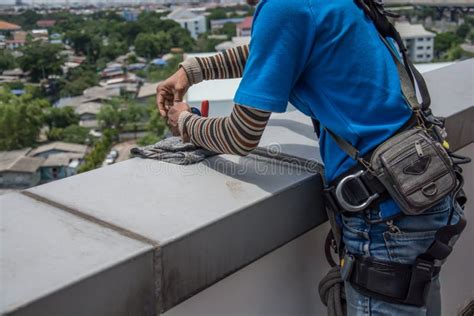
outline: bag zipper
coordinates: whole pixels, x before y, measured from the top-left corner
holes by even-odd
[[[388,164],[393,165],[397,164],[411,155],[416,152],[420,158],[424,155],[423,149],[427,149],[433,146],[430,145],[430,144],[425,141],[424,144],[420,144],[419,140],[415,143],[415,148],[411,147],[403,151],[402,155],[390,161],[389,159],[387,162]],[[420,153],[421,151],[421,155],[420,157]]]

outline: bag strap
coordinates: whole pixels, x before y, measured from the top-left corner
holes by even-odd
[[[414,113],[418,113],[427,110],[431,104],[431,100],[426,83],[422,75],[415,67],[408,56],[407,51],[399,34],[393,26],[383,14],[382,16],[378,10],[379,14],[378,19],[379,23],[388,23],[390,28],[384,27],[385,32],[383,33],[377,28],[381,40],[389,51],[396,65],[397,71],[399,76],[401,89],[403,95],[406,101]],[[350,143],[335,133],[323,126],[323,128],[343,151],[353,159],[360,162],[363,162],[359,151]],[[387,34],[395,40],[401,51],[404,64],[402,63],[398,54],[393,47],[383,35],[387,32],[389,28],[391,34]],[[422,99],[421,105],[417,99],[415,87],[412,80],[412,75],[416,83]],[[319,122],[313,119],[313,125],[319,126]],[[381,18],[385,21],[380,22]]]

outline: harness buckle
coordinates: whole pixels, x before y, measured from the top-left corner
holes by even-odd
[[[350,212],[359,212],[365,209],[375,200],[379,197],[379,193],[370,194],[360,178],[364,173],[365,171],[361,170],[353,174],[349,175],[343,178],[337,185],[335,193],[337,199],[340,205],[346,210]],[[346,184],[353,180],[357,181],[364,192],[368,197],[366,201],[358,205],[353,205],[348,202],[345,198],[343,194],[343,189]]]

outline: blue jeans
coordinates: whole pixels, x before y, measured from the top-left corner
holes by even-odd
[[[412,264],[418,255],[426,251],[433,241],[436,231],[447,224],[450,213],[454,204],[454,211],[451,224],[455,224],[463,214],[461,208],[448,197],[432,208],[420,215],[414,216],[402,216],[395,220],[376,224],[368,224],[361,213],[354,216],[342,216],[343,228],[343,239],[347,252],[351,254],[366,256],[371,256],[379,260]],[[371,315],[423,316],[428,315],[441,315],[441,304],[439,278],[435,277],[431,286],[426,307],[419,307],[390,303],[365,296],[357,292],[349,283],[345,281],[345,288],[348,316]],[[367,215],[372,221],[380,218],[377,211],[370,210]]]

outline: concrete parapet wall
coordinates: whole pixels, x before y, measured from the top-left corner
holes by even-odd
[[[243,308],[246,315],[266,315],[263,311],[275,311],[269,304],[277,304],[283,315],[307,315],[319,312],[321,307],[315,294],[317,280],[328,268],[322,263],[321,238],[325,216],[320,191],[322,184],[318,167],[309,171],[296,166],[252,155],[244,158],[222,155],[199,164],[185,167],[149,160],[133,159],[111,166],[37,187],[18,193],[1,196],[0,313],[8,315],[155,315],[168,311],[168,315],[186,315],[185,309],[207,311],[201,306],[207,293],[218,290],[220,302],[208,300],[209,313],[235,307],[240,296],[225,292],[230,289],[241,290],[252,288],[247,282],[257,282],[254,293],[264,295]],[[432,92],[434,112],[447,117],[452,147],[458,150],[474,142],[472,109],[474,105],[474,98],[472,94],[474,59],[425,74]],[[319,164],[318,148],[309,118],[295,112],[273,116],[261,142],[262,147],[276,148],[282,153],[313,160],[313,167]],[[447,299],[448,306],[460,306],[473,297],[472,283],[462,287],[467,295]],[[463,242],[457,250],[459,258],[471,252]],[[299,271],[292,283],[290,274],[282,275],[286,268]],[[297,314],[290,313],[294,304],[300,304]],[[276,279],[278,274],[264,273],[282,271],[281,279]],[[473,272],[461,264],[465,270],[456,275]],[[230,309],[228,315],[243,315]],[[277,286],[265,296],[267,287]],[[303,298],[294,301],[295,293]],[[471,229],[467,240],[473,239]],[[276,280],[261,280],[265,276]],[[245,282],[236,287],[232,283]],[[472,182],[468,186],[472,195]],[[227,290],[221,284],[230,286]]]

